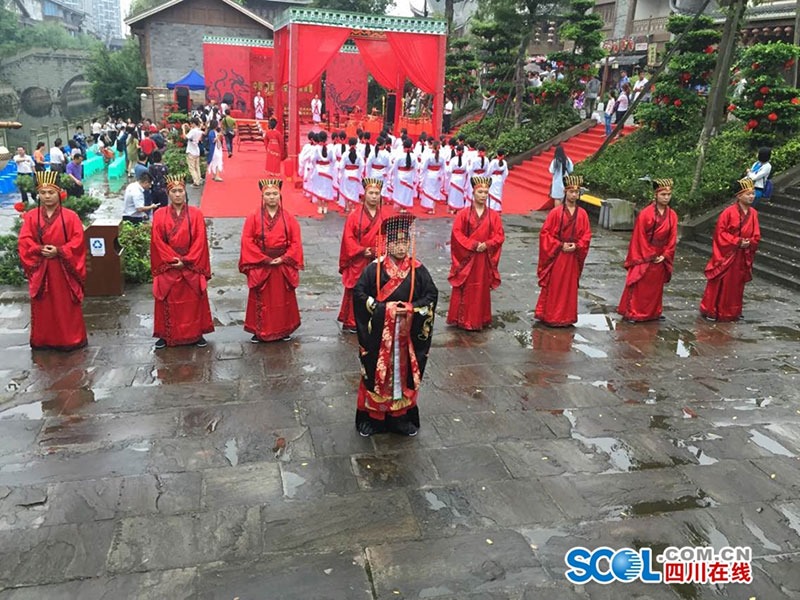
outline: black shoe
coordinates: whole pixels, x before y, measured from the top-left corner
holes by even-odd
[[[659,321],[664,321],[666,320],[665,316],[661,315],[656,319]]]
[[[250,341],[251,343],[256,344],[261,343],[260,337],[259,339],[258,336],[254,334],[251,338]]]
[[[206,347],[208,344],[207,340],[202,336],[201,336],[199,340],[195,343],[196,346],[200,348]]]
[[[398,434],[410,437],[416,436],[418,432],[417,428],[414,424],[407,420],[400,420],[395,424],[394,428],[394,432],[398,433]]]
[[[357,428],[359,435],[363,437],[369,437],[377,433],[376,427],[369,421],[363,421],[357,424]]]
[[[156,349],[162,349],[166,347],[167,345],[166,340],[162,338],[160,338],[155,342],[154,347]]]

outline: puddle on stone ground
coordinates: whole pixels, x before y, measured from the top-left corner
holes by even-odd
[[[706,508],[718,506],[718,503],[706,494],[702,490],[698,490],[696,494],[682,496],[676,499],[644,502],[637,503],[629,506],[627,513],[632,516],[649,516],[673,512],[678,512],[698,508]]]
[[[22,304],[10,304],[0,303],[0,318],[7,318],[14,319],[20,317],[22,313]]]
[[[618,439],[610,437],[587,437],[575,431],[577,420],[573,412],[566,408],[563,413],[570,423],[570,432],[571,438],[590,448],[606,453],[609,457],[612,468],[607,472],[627,472],[636,469],[632,455],[631,449]]]
[[[579,342],[573,344],[573,348],[581,352],[591,358],[607,358],[609,354],[591,345],[589,340],[576,333],[574,337],[575,342]]]
[[[703,450],[693,445],[689,444],[684,440],[673,439],[672,442],[676,447],[687,450],[697,460],[699,465],[704,466],[712,465],[720,461],[719,460],[709,455]]]
[[[670,418],[666,415],[651,415],[650,417],[649,428],[656,429],[671,430],[671,428],[666,421]]]
[[[797,456],[778,442],[755,429],[750,429],[749,432],[751,441],[760,447],[775,455],[793,457]]]
[[[22,419],[39,420],[43,418],[42,402],[40,401],[17,406],[0,411],[0,420],[18,418]]]
[[[767,338],[783,341],[800,341],[800,330],[791,327],[783,326],[757,326],[756,329],[765,334]]]
[[[581,314],[578,314],[575,327],[580,328],[586,328],[598,331],[612,331],[616,329],[616,321],[610,316],[606,314],[594,314],[585,313]]]

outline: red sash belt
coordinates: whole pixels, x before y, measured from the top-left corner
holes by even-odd
[[[451,172],[454,174],[464,174],[466,171],[463,169],[456,169]]]
[[[429,166],[428,169],[430,171],[439,171],[441,167],[439,166]]]
[[[405,186],[408,188],[413,190],[414,188],[413,186],[405,181],[401,180],[400,183],[400,184]]]
[[[386,166],[384,165],[376,165],[374,164],[370,167],[373,169],[381,170]]]
[[[318,161],[317,164],[320,165],[329,165],[330,163],[330,161]]]
[[[407,167],[398,167],[398,170],[401,171],[405,172],[412,171],[413,169],[413,167],[405,168]]]
[[[503,173],[503,171],[495,171],[491,174],[494,175],[502,175]]]
[[[360,167],[357,165],[346,165],[345,168],[347,170],[356,170]]]
[[[321,172],[317,175],[333,180],[333,178],[331,174],[323,172]]]

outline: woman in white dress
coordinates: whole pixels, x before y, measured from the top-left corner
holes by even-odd
[[[454,214],[467,205],[465,196],[467,188],[468,166],[464,153],[464,147],[460,145],[456,147],[456,154],[451,158],[447,168],[448,174],[447,199],[450,213]]]
[[[473,190],[471,182],[472,177],[483,177],[487,176],[489,161],[486,157],[486,149],[485,145],[479,145],[476,150],[477,154],[471,159],[469,167],[469,173],[467,183],[467,198],[471,204]]]
[[[347,149],[345,142],[345,138],[340,136],[338,132],[331,132],[331,144],[333,151],[333,170],[332,168],[333,178],[334,198],[340,207],[345,208],[345,204],[344,200],[340,194],[341,165],[342,161],[342,156],[346,153]]]
[[[303,195],[313,200],[311,192],[311,159],[315,150],[316,136],[313,132],[308,132],[308,141],[302,149],[298,157],[298,176],[302,178]]]
[[[222,182],[223,180],[220,176],[223,170],[223,166],[224,142],[223,144],[224,137],[221,132],[221,128],[218,125],[214,131],[214,149],[211,162],[208,164],[207,175],[211,175],[214,181]]]
[[[556,147],[554,157],[549,167],[549,171],[552,175],[550,196],[554,202],[554,206],[559,206],[563,201],[565,194],[565,190],[563,182],[563,178],[572,173],[574,166],[571,160],[567,156],[562,146],[559,143]]]
[[[333,181],[334,159],[332,146],[328,144],[327,132],[321,131],[316,134],[317,144],[311,162],[312,169],[311,184],[311,192],[315,201],[318,205],[318,214],[327,214],[328,210],[328,205],[334,198]]]
[[[384,138],[380,137],[376,139],[376,145],[366,162],[365,177],[371,179],[379,179],[383,181],[385,185],[389,170],[390,164],[390,157],[384,148],[385,142]]]
[[[417,169],[416,160],[413,156],[412,149],[413,145],[411,139],[407,138],[403,144],[403,156],[395,159],[392,170],[392,176],[393,186],[392,199],[396,208],[402,213],[408,212],[408,209],[412,208],[416,182]]]
[[[505,149],[498,148],[496,158],[491,161],[488,168],[487,173],[491,179],[491,183],[489,191],[488,204],[489,208],[498,212],[502,212],[502,201],[504,184],[509,172],[507,161],[505,159]]]
[[[443,201],[442,191],[444,184],[444,176],[446,164],[443,157],[440,152],[440,143],[434,140],[431,154],[426,157],[422,164],[420,171],[420,204],[431,215],[435,214],[435,204]]]
[[[345,212],[348,212],[356,206],[360,201],[361,187],[361,181],[363,176],[364,162],[363,157],[357,153],[357,138],[351,137],[348,142],[349,146],[349,151],[344,154],[342,160],[342,167],[339,185],[339,192],[345,203]]]

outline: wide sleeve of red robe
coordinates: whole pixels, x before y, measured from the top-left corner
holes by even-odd
[[[81,305],[84,295],[84,285],[86,273],[86,251],[83,225],[77,214],[69,209],[58,207],[49,219],[44,208],[39,208],[26,212],[18,240],[18,249],[22,266],[29,283],[29,293],[31,300],[31,332],[30,343],[33,348],[73,349],[85,345],[87,340]],[[48,259],[41,255],[43,245],[54,245],[58,252],[56,257]]]
[[[504,232],[500,215],[495,211],[486,208],[484,213],[480,219],[475,211],[470,207],[462,210],[455,216],[451,236],[451,268],[448,280],[453,287],[461,287],[469,277],[476,263],[482,261],[485,265],[490,289],[495,289],[499,286],[501,281],[498,267],[504,239]],[[487,249],[485,253],[479,253],[475,250],[480,242],[486,243]]]
[[[664,255],[663,265],[666,271],[663,283],[669,282],[673,271],[673,266],[677,237],[677,216],[674,210],[667,206],[663,217],[658,215],[655,204],[651,204],[641,211],[636,220],[624,266],[628,271],[626,282],[626,286],[630,286],[640,281],[655,258]]]
[[[742,251],[747,272],[745,281],[750,281],[752,277],[752,265],[760,237],[760,229],[756,210],[751,207],[748,211],[748,215],[744,215],[738,205],[734,204],[723,211],[718,219],[715,230],[713,240],[712,256],[705,268],[705,275],[708,280],[712,280],[723,274],[730,266],[736,257],[738,252]],[[749,248],[740,248],[740,241],[745,238],[750,240]]]
[[[266,150],[266,164],[265,169],[270,174],[279,175],[281,171],[281,163],[283,156],[283,135],[278,129],[270,129],[265,132],[264,142]]]
[[[353,288],[365,266],[375,259],[377,237],[383,219],[392,215],[385,208],[377,210],[374,217],[362,206],[349,214],[345,223],[342,236],[339,261],[339,271],[342,275],[342,281],[345,288]],[[373,249],[373,257],[364,257],[365,248]]]
[[[577,206],[574,214],[571,218],[564,204],[550,211],[540,231],[539,259],[537,269],[537,273],[540,287],[545,287],[549,281],[553,266],[557,258],[561,254],[564,241],[577,244],[575,253],[578,266],[578,276],[579,278],[588,252],[591,240],[591,229],[588,216],[583,208]]]

